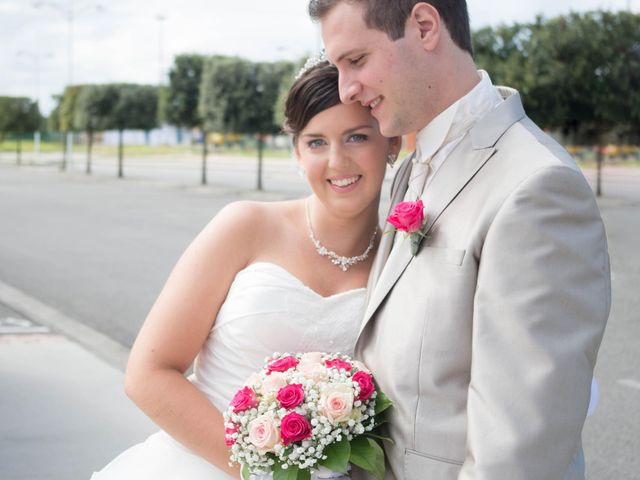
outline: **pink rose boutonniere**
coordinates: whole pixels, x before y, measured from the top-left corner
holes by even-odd
[[[397,203],[386,221],[395,227],[396,230],[404,232],[410,238],[411,244],[411,250],[413,257],[417,254],[420,244],[425,235],[426,220],[425,209],[422,199],[415,201],[405,201]]]

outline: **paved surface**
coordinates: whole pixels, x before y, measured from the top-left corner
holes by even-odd
[[[18,169],[0,164],[0,336],[0,479],[84,479],[118,452],[145,437],[154,428],[123,395],[121,370],[129,345],[166,275],[184,247],[223,204],[244,197],[274,200],[305,194],[297,175],[274,174],[272,180],[289,184],[284,193],[272,191],[260,194],[232,186],[200,187],[171,184],[171,179],[120,181],[98,175],[93,179],[76,174],[61,174],[47,167]],[[614,297],[610,321],[601,350],[596,374],[601,386],[601,400],[596,414],[587,421],[584,434],[589,480],[640,479],[640,373],[636,365],[640,365],[640,299],[637,294],[640,266],[637,241],[640,236],[640,182],[635,170],[624,172],[615,197],[611,184],[604,183],[611,195],[600,202],[608,232],[613,271]],[[252,176],[252,167],[249,161],[244,168],[228,175]]]

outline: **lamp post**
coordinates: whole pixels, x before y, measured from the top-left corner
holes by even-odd
[[[158,85],[161,86],[164,84],[164,34],[163,24],[166,19],[166,16],[162,14],[158,14],[155,18],[158,22],[158,66],[159,70]]]
[[[38,51],[34,52],[25,50],[20,50],[15,54],[19,57],[24,57],[28,58],[34,62],[35,74],[35,99],[39,108],[40,106],[40,78],[41,58],[52,58],[53,56],[52,52],[43,53]],[[34,150],[37,163],[40,159],[40,149],[41,133],[39,127],[34,133]]]
[[[73,85],[74,77],[74,73],[73,69],[74,63],[73,59],[74,35],[74,24],[76,17],[80,14],[92,11],[100,13],[104,11],[104,7],[100,4],[92,1],[87,1],[67,0],[66,2],[37,0],[31,3],[34,8],[42,8],[46,7],[54,9],[58,11],[64,15],[67,21],[67,86]],[[67,131],[65,160],[63,160],[63,169],[65,168],[67,155],[72,164],[73,156],[73,133]]]

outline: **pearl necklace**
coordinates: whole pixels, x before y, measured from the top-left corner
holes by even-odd
[[[306,203],[306,218],[309,231],[309,235],[319,255],[324,257],[328,257],[331,262],[345,272],[352,266],[367,259],[373,247],[378,228],[376,226],[367,248],[361,255],[349,257],[341,256],[323,246],[315,237],[310,219],[309,206],[308,200]]]

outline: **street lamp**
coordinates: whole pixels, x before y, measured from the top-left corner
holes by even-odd
[[[15,53],[19,57],[25,57],[30,59],[34,62],[35,72],[35,97],[37,105],[40,107],[40,76],[41,58],[52,58],[53,54],[51,52],[43,53],[39,51],[34,52],[26,50],[21,50]],[[40,159],[40,142],[41,138],[40,129],[38,128],[34,133],[34,147],[37,163]]]
[[[163,23],[166,19],[166,15],[158,14],[155,18],[158,22],[158,52],[159,72],[159,76],[158,83],[161,87],[164,83],[164,52]]]
[[[64,2],[38,0],[31,3],[34,8],[39,8],[48,7],[59,11],[66,17],[68,27],[67,50],[67,86],[73,85],[73,63],[74,23],[77,15],[88,12],[93,11],[100,13],[104,11],[104,7],[100,4],[92,1],[86,1],[68,0]],[[68,132],[66,140],[67,144],[67,154],[72,161],[73,156],[73,137],[72,132]],[[64,161],[63,168],[66,163]]]

